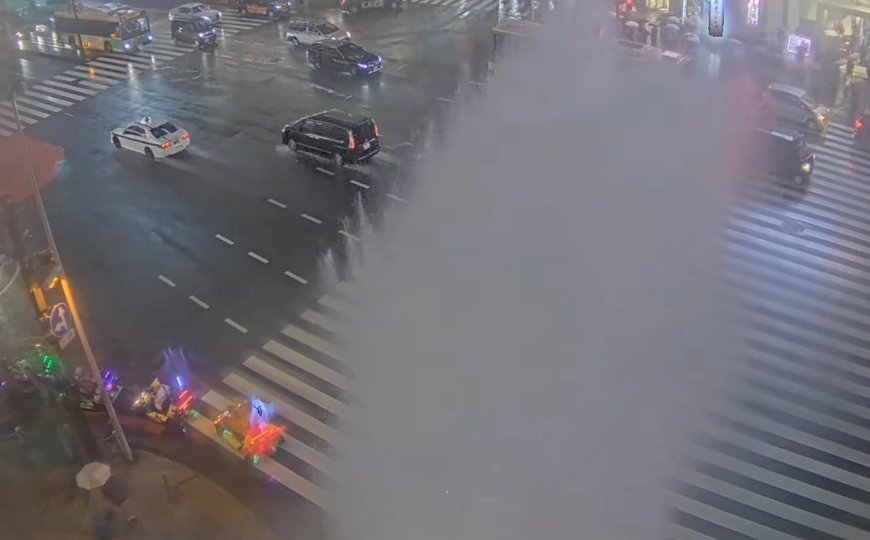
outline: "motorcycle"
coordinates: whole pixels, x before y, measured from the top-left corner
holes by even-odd
[[[98,386],[92,378],[88,376],[79,367],[76,371],[73,381],[73,387],[78,395],[78,400],[79,408],[86,411],[104,411],[106,407],[105,401]],[[106,396],[114,403],[124,388],[119,379],[111,370],[104,370],[102,374],[103,386]]]
[[[181,384],[176,390],[155,378],[149,387],[139,390],[130,407],[132,412],[143,415],[160,424],[166,424],[175,421],[183,424],[185,418],[189,415],[196,400],[194,393],[189,388],[183,388]]]

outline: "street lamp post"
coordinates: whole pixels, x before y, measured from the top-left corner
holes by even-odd
[[[112,400],[108,398],[101,373],[86,333],[64,270],[43,203],[32,162],[30,158],[15,98],[15,88],[12,89],[10,98],[29,178],[40,217],[48,242],[58,268],[60,281],[71,312],[75,328],[79,336],[86,358],[99,391],[104,397],[103,401],[119,445],[127,461],[133,461],[132,451],[127,440],[114,407]]]

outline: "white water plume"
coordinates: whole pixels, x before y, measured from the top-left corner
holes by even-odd
[[[629,65],[609,55],[596,41],[588,40],[534,53],[518,63],[502,63],[483,98],[451,125],[449,141],[424,166],[406,211],[387,228],[390,256],[367,260],[358,281],[359,317],[349,322],[347,355],[362,406],[336,456],[339,465],[335,538],[351,540],[644,540],[665,534],[667,494],[664,484],[681,451],[680,436],[693,427],[724,378],[720,371],[731,359],[719,285],[723,259],[724,216],[721,97],[717,88],[683,78],[667,63]]]

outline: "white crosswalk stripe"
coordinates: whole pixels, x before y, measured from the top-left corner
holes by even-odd
[[[674,488],[671,538],[688,540],[700,538],[845,539],[870,538],[870,452],[870,278],[870,220],[866,219],[870,208],[870,152],[854,146],[850,127],[833,123],[824,137],[808,144],[816,156],[817,168],[807,192],[783,200],[784,188],[760,181],[750,189],[746,201],[732,211],[728,233],[729,251],[735,270],[730,280],[742,293],[738,302],[745,323],[739,331],[746,363],[732,391],[732,407],[716,413],[714,422],[694,441]]]
[[[44,84],[52,86],[70,91],[74,93],[81,93],[90,96],[97,95],[95,94],[99,93],[93,90],[70,84],[64,83],[49,79],[49,80],[44,81]]]
[[[475,13],[487,13],[498,9],[499,0],[408,0],[412,4],[435,6],[443,8],[446,7],[455,8],[461,13],[463,18]]]
[[[26,106],[19,103],[15,103],[20,113],[26,114],[32,117],[41,119],[46,118],[50,115],[49,114]],[[0,107],[12,111],[12,106],[10,102],[0,102]]]
[[[10,108],[0,106],[0,116],[4,117],[5,120],[14,122],[16,117],[15,116],[14,111]],[[19,117],[23,125],[26,124],[32,125],[38,122],[38,119],[33,118],[29,117],[21,111],[19,109]]]

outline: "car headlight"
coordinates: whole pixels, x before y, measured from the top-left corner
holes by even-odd
[[[368,67],[368,65],[364,63],[358,63],[358,67],[361,69],[367,69]]]
[[[821,123],[825,121],[825,116],[821,114],[817,114],[816,118],[819,123]]]
[[[204,37],[204,34],[201,32],[196,35],[200,38]]]
[[[811,170],[812,168],[810,163],[803,163],[800,168],[801,168],[801,171],[807,173],[811,172]]]

